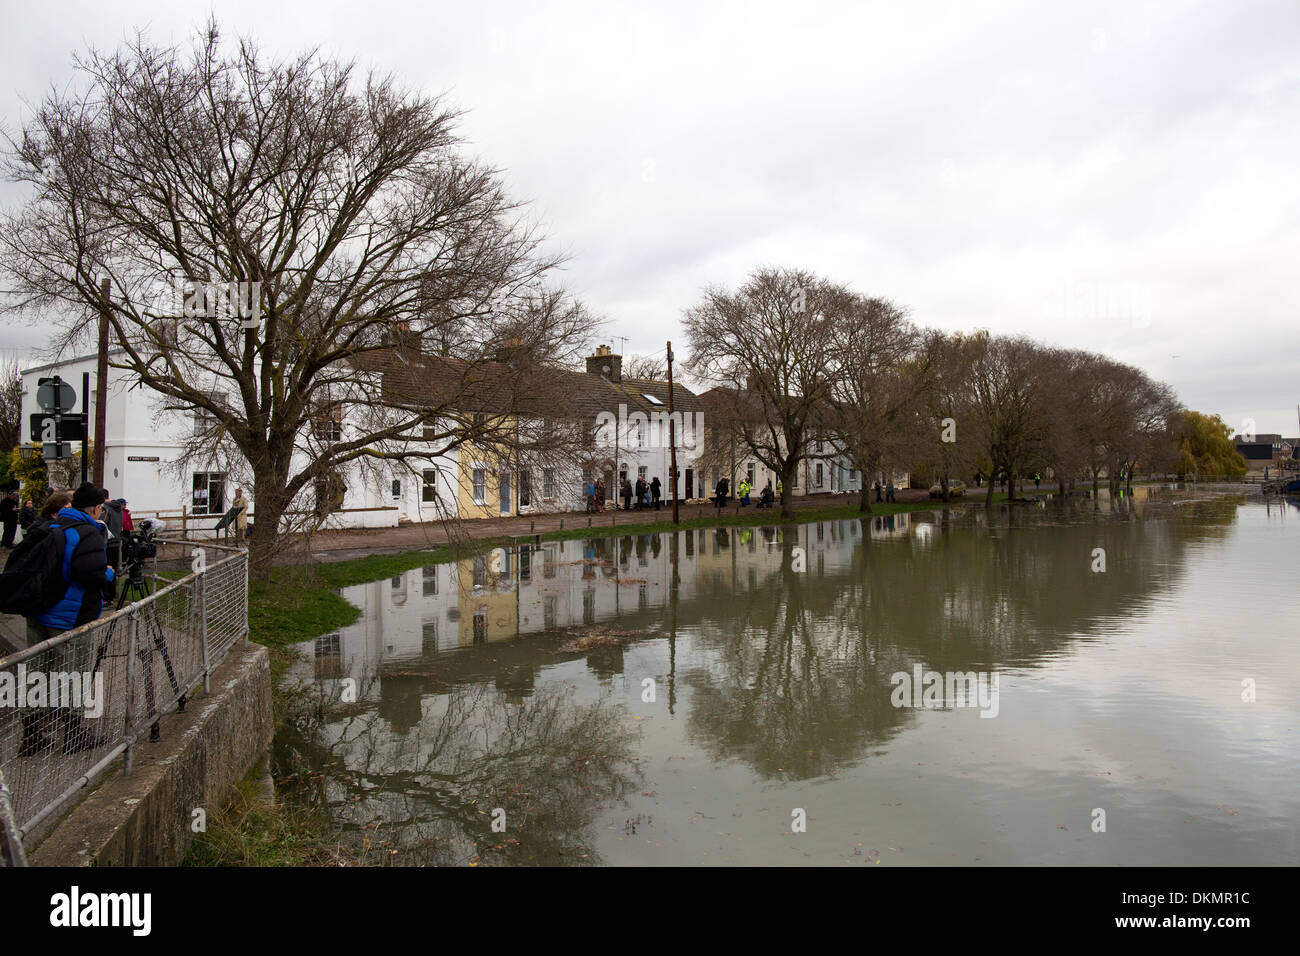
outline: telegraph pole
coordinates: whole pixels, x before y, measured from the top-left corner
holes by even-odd
[[[108,364],[107,360],[109,333],[109,318],[111,283],[109,277],[105,276],[100,280],[101,299],[98,332],[98,349],[96,373],[96,403],[94,423],[94,450],[93,479],[95,486],[101,488],[105,486],[106,420]]]
[[[673,362],[673,355],[671,341],[667,341],[667,368],[669,391],[668,396],[670,453],[672,488],[673,521],[674,525],[679,523],[678,481],[678,474],[675,441],[674,394],[672,366]]]

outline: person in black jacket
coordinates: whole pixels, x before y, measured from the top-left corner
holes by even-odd
[[[61,573],[66,586],[63,596],[49,609],[27,619],[27,642],[29,647],[98,618],[103,610],[107,589],[116,576],[107,563],[105,530],[99,519],[103,500],[102,491],[88,482],[80,486],[73,495],[70,506],[62,508],[49,522],[60,529],[65,539],[61,565],[54,573]],[[64,753],[92,749],[100,745],[100,739],[85,730],[82,716],[69,708],[61,708],[56,711],[23,711],[23,740],[18,754],[29,757],[54,745],[47,735],[57,717],[64,725]],[[63,644],[53,651],[48,664],[50,670],[67,672],[87,670],[90,662],[75,660],[72,645]]]
[[[650,483],[650,489],[653,506],[656,511],[660,510],[662,491],[662,486],[659,477],[656,475]]]
[[[39,514],[35,508],[31,498],[24,500],[23,506],[19,510],[18,519],[19,525],[25,535],[28,529],[39,520]]]
[[[0,547],[10,548],[14,546],[16,533],[18,526],[18,518],[19,504],[16,491],[9,488],[0,502],[0,523],[3,527],[3,534],[0,540]]]
[[[101,518],[107,530],[106,540],[108,562],[115,572],[119,570],[120,566],[121,540],[123,525],[123,516],[122,511],[124,504],[122,500],[113,501],[108,489],[100,489],[103,499]]]

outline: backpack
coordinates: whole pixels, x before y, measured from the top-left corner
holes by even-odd
[[[42,522],[31,526],[23,539],[12,551],[0,576],[0,612],[30,617],[44,613],[60,601],[68,588],[62,574],[63,554],[66,542],[62,527],[52,522]]]

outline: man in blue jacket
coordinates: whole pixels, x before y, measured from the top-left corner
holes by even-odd
[[[60,572],[66,585],[63,597],[47,610],[27,619],[27,641],[29,647],[98,618],[102,612],[109,583],[114,581],[114,571],[107,563],[105,527],[99,521],[103,499],[102,490],[87,482],[80,486],[73,495],[71,506],[61,509],[49,523],[63,530],[64,542]],[[53,745],[45,731],[52,728],[54,714],[36,712],[23,714],[24,735],[19,755],[29,756]],[[84,730],[81,716],[64,707],[58,712],[64,724],[64,752],[90,749],[99,745],[99,740]],[[52,669],[67,671],[80,669],[73,657],[71,645],[65,643],[46,659]]]

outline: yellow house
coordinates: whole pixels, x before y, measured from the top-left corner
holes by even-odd
[[[456,514],[463,518],[485,518],[511,516],[519,514],[520,492],[514,467],[495,449],[486,449],[466,440],[457,450]],[[502,416],[499,421],[494,420],[492,426],[510,432],[518,425],[515,416]]]

